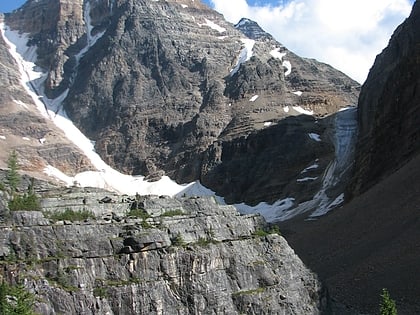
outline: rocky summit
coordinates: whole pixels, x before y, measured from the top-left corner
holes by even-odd
[[[334,123],[321,118],[357,102],[359,85],[340,72],[327,65],[311,59],[300,58],[264,31],[253,21],[243,18],[236,26],[226,22],[221,15],[197,1],[81,1],[43,1],[29,1],[20,9],[6,16],[5,21],[10,29],[28,33],[28,46],[36,48],[37,57],[34,61],[45,73],[45,81],[36,89],[51,100],[58,100],[74,123],[95,143],[95,149],[106,163],[125,173],[145,176],[152,181],[166,175],[180,183],[198,180],[231,203],[245,202],[254,205],[262,201],[271,202],[290,197],[295,199],[297,204],[312,199],[322,187],[322,174],[334,159]],[[309,193],[288,195],[287,187],[295,186],[305,168],[314,164],[317,159],[320,167],[312,169],[311,177],[319,180],[299,181],[300,191]],[[289,165],[289,172],[281,172],[282,165]],[[298,158],[289,152],[306,152]],[[318,135],[322,141],[314,141],[313,135]],[[270,166],[257,164],[270,161]],[[245,151],[247,158],[238,158]]]

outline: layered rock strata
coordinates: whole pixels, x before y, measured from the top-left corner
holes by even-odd
[[[43,314],[273,314],[319,314],[324,296],[318,280],[301,262],[283,238],[278,235],[265,232],[266,226],[261,217],[256,215],[240,216],[233,207],[217,205],[212,198],[173,199],[162,197],[133,197],[112,195],[102,191],[90,191],[73,188],[45,192],[44,207],[48,210],[55,202],[64,206],[55,208],[57,212],[79,207],[92,210],[97,218],[78,222],[68,220],[52,222],[41,212],[13,212],[7,219],[8,225],[1,225],[0,257],[3,268],[2,276],[9,281],[23,281],[26,287],[37,296],[37,310]]]

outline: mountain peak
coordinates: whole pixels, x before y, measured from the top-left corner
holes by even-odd
[[[248,37],[254,40],[267,39],[273,39],[273,37],[262,29],[257,22],[254,21],[247,18],[241,18],[241,19],[235,26],[235,28],[239,30]]]

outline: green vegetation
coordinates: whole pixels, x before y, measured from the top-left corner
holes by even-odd
[[[263,229],[259,229],[255,230],[252,234],[254,236],[260,237],[264,237],[270,234],[271,233],[269,233]]]
[[[13,150],[9,156],[7,163],[8,168],[8,172],[6,177],[7,183],[10,188],[15,193],[20,182],[20,177],[18,173],[18,165],[17,161],[18,159],[17,154],[15,150]]]
[[[12,286],[4,282],[0,283],[0,314],[5,315],[35,315],[33,308],[35,299],[34,295],[27,291],[25,289],[23,286],[19,285]]]
[[[171,217],[180,215],[184,215],[184,213],[181,209],[178,209],[174,210],[169,210],[165,212],[160,216],[164,217]]]
[[[7,166],[8,164],[8,172],[6,176],[6,180],[7,186],[2,183],[0,189],[4,190],[9,189],[13,198],[9,202],[8,206],[11,211],[17,211],[21,210],[28,211],[37,211],[41,210],[40,202],[38,198],[34,192],[34,180],[32,177],[30,184],[26,193],[20,194],[17,192],[19,183],[22,181],[18,172],[18,166],[17,159],[18,159],[16,151],[12,151],[8,159]]]
[[[179,233],[178,232],[177,236],[173,237],[171,240],[173,246],[175,246],[184,247],[186,244],[181,234]]]
[[[219,243],[218,241],[212,238],[208,238],[200,237],[195,244],[199,246],[207,246],[211,244],[215,244]]]
[[[95,218],[94,214],[90,211],[87,210],[75,211],[71,209],[67,209],[63,212],[45,212],[44,215],[55,222],[60,221],[69,221],[73,222],[78,221],[83,221],[89,219],[93,219]]]
[[[385,289],[382,289],[381,299],[380,306],[380,315],[397,315],[397,311],[395,301],[392,299],[391,298],[389,293],[387,289],[383,288]]]
[[[252,234],[253,236],[260,237],[264,237],[271,234],[276,234],[281,235],[280,231],[279,230],[278,226],[274,225],[271,226],[263,229],[260,229],[262,228],[255,230]]]
[[[128,217],[135,217],[141,219],[142,219],[141,226],[145,229],[149,229],[154,227],[148,222],[146,220],[151,217],[144,209],[138,208],[134,208],[136,209],[131,209],[127,214]]]
[[[139,218],[145,220],[149,218],[150,218],[150,216],[145,210],[140,208],[135,208],[137,209],[131,209],[127,214],[128,217],[134,217]]]
[[[93,290],[93,294],[95,297],[106,298],[108,295],[107,289],[106,288],[101,286],[102,287],[95,287]]]
[[[9,202],[8,206],[11,211],[40,211],[41,209],[39,198],[32,192],[33,193],[26,193],[22,195],[16,194],[15,194]]]

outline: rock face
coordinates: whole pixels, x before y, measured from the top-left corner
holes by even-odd
[[[213,190],[226,196],[232,201],[246,201],[252,203],[275,200],[313,159],[325,159],[315,177],[319,177],[333,158],[333,149],[330,139],[331,131],[317,125],[319,119],[357,101],[359,85],[332,67],[313,60],[298,57],[262,30],[255,22],[243,18],[235,27],[226,22],[221,15],[197,1],[134,1],[130,0],[108,1],[56,1],[49,6],[50,0],[30,1],[19,10],[7,16],[6,21],[9,27],[31,33],[29,45],[37,45],[39,54],[38,64],[49,73],[45,85],[46,94],[53,97],[69,89],[63,105],[71,118],[88,137],[96,142],[96,150],[107,163],[126,173],[146,175],[153,179],[165,174],[181,183],[200,180]],[[232,156],[235,147],[248,153],[251,158],[241,160],[241,170],[252,169],[252,164],[272,160],[272,165],[287,165],[299,173],[284,173],[263,166],[239,177]],[[292,159],[284,149],[295,141],[285,141],[284,129],[297,138],[296,143],[305,154],[302,160]],[[268,183],[259,182],[261,189],[254,192],[249,177],[273,177]],[[328,143],[312,143],[307,133],[323,132],[320,136]],[[301,116],[311,112],[316,119],[302,117],[286,119],[291,116]],[[316,191],[322,185],[318,180],[309,191]],[[226,181],[222,183],[220,169],[226,176]],[[41,16],[35,21],[29,20],[29,16]],[[43,12],[49,7],[48,17]],[[246,188],[239,194],[238,187]],[[263,190],[272,192],[269,197]]]
[[[54,125],[44,116],[42,116],[31,98],[21,84],[21,80],[16,62],[8,52],[7,46],[2,37],[0,37],[0,146],[0,167],[4,169],[9,154],[14,150],[17,152],[19,160],[19,167],[27,172],[36,174],[38,177],[42,177],[43,170],[47,165],[51,165],[64,171],[69,174],[74,174],[82,171],[91,169],[90,163],[79,149],[65,137],[64,133]]]
[[[37,296],[37,312],[44,314],[263,314],[319,314],[325,305],[324,295],[317,279],[301,262],[283,238],[276,234],[265,233],[266,225],[259,215],[240,216],[233,207],[217,205],[212,198],[173,199],[158,197],[133,197],[112,195],[104,191],[82,190],[77,188],[44,191],[43,207],[46,211],[52,206],[57,213],[66,209],[88,208],[95,212],[96,219],[90,219],[82,222],[60,221],[49,221],[42,212],[13,212],[0,228],[0,257],[3,268],[2,276],[11,281],[24,281],[26,287]]]
[[[357,195],[365,191],[380,180],[395,171],[420,152],[420,64],[419,60],[420,50],[420,4],[416,1],[410,16],[394,33],[387,48],[378,56],[361,91],[359,103],[359,136],[357,148],[356,173],[351,189],[352,193]]]

